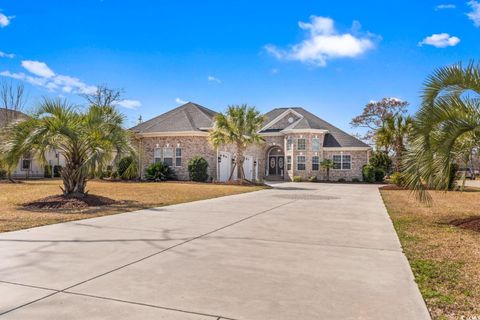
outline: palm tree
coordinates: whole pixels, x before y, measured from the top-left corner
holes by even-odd
[[[404,116],[399,114],[397,115],[386,119],[382,127],[379,128],[375,134],[375,140],[376,144],[379,149],[383,148],[385,152],[390,153],[388,152],[393,149],[395,162],[394,167],[395,171],[398,172],[402,171],[402,159],[405,148],[405,143],[411,128],[412,122],[412,118],[409,116]]]
[[[233,145],[235,149],[235,164],[232,168],[229,180],[231,181],[235,167],[237,167],[237,173],[238,177],[241,181],[245,179],[243,167],[244,159],[244,152],[249,145],[262,143],[264,140],[258,133],[266,119],[254,107],[244,104],[229,106],[225,113],[220,113],[215,116],[215,125],[209,136],[210,140],[214,147],[218,148],[222,145],[229,144]]]
[[[334,164],[333,160],[329,159],[325,159],[321,161],[320,166],[324,169],[326,170],[327,177],[327,181],[331,180],[330,179],[330,169],[332,169],[334,168]]]
[[[84,112],[80,112],[73,106],[62,100],[44,99],[37,112],[30,118],[13,126],[6,145],[6,154],[5,161],[13,168],[24,153],[30,152],[46,164],[45,153],[50,150],[55,150],[65,158],[65,165],[60,172],[63,180],[63,193],[67,196],[84,196],[88,173],[92,170],[100,170],[116,156],[133,152],[130,142],[129,133],[123,129],[124,116],[110,106],[91,106]]]
[[[407,156],[406,167],[407,185],[418,193],[420,200],[429,201],[430,197],[426,191],[427,188],[446,190],[451,186],[452,174],[452,169],[455,163],[471,153],[474,148],[478,148],[480,140],[480,67],[472,62],[465,67],[460,63],[438,69],[427,80],[424,86],[421,108],[418,112],[414,121],[410,141],[410,149]]]

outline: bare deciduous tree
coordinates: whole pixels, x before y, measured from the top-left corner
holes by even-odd
[[[21,111],[24,107],[26,103],[26,93],[25,89],[24,84],[16,82],[10,81],[2,81],[0,84],[0,107],[5,109],[5,120],[2,124],[6,127],[12,121],[16,119],[17,115],[17,111]]]
[[[113,106],[120,101],[122,96],[124,92],[122,89],[115,89],[109,88],[106,84],[96,86],[96,91],[92,93],[85,93],[80,96],[84,97],[89,103],[89,105],[93,105],[103,107],[109,106]]]
[[[384,98],[379,101],[372,101],[366,104],[362,113],[359,115],[353,118],[350,124],[354,127],[359,128],[366,128],[367,130],[366,134],[361,138],[364,140],[372,142],[371,141],[376,131],[383,126],[386,120],[396,116],[406,114],[409,103],[396,98]]]

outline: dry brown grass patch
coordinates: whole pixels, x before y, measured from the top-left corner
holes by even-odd
[[[33,210],[25,208],[24,204],[43,198],[60,194],[61,180],[34,180],[21,183],[0,183],[0,232],[10,231],[55,223],[82,219],[125,212],[138,210],[146,208],[162,206],[254,191],[264,188],[260,186],[243,186],[194,183],[179,183],[175,182],[161,183],[117,182],[101,181],[88,181],[87,188],[89,194],[109,198],[116,201],[112,204],[100,207],[97,206],[67,210]]]
[[[451,224],[451,222],[467,219],[473,216],[478,216],[480,205],[480,190],[471,188],[466,192],[431,192],[434,201],[430,207],[417,202],[408,190],[380,190],[400,239],[406,255],[409,260],[423,296],[434,319],[458,319],[462,316],[469,317],[480,316],[480,233],[472,230],[466,230]]]

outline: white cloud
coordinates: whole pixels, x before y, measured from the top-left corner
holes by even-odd
[[[29,60],[25,60],[21,62],[22,67],[23,67],[29,72],[41,77],[46,78],[50,78],[54,76],[56,74],[45,64],[47,63],[37,61]]]
[[[472,11],[468,13],[467,14],[468,18],[473,21],[473,22],[476,27],[480,27],[480,3],[474,0],[467,2],[467,4],[471,7]]]
[[[276,68],[272,68],[274,69],[271,69],[271,73],[274,74],[280,73],[278,72],[280,71]]]
[[[456,7],[456,5],[452,4],[439,4],[441,5],[437,5],[435,8],[436,11],[446,9],[455,9]]]
[[[24,69],[30,73],[30,74],[22,72],[17,73],[13,73],[9,71],[4,71],[0,72],[0,76],[8,77],[24,81],[37,86],[43,87],[51,91],[55,91],[60,90],[66,93],[83,93],[88,94],[96,91],[96,86],[89,85],[77,78],[65,75],[57,74],[44,62],[29,60],[24,60],[21,64]]]
[[[125,99],[118,102],[117,101],[117,105],[118,105],[125,108],[130,109],[136,109],[140,107],[142,105],[140,101],[136,100],[131,100]]]
[[[176,97],[175,102],[179,104],[185,104],[189,102],[186,101],[181,99],[181,98],[177,98]]]
[[[15,18],[15,16],[6,16],[5,14],[1,13],[0,14],[0,28],[3,28],[9,25],[11,21],[11,20]]]
[[[15,57],[15,54],[11,53],[7,53],[0,51],[0,58],[9,58],[11,59]]]
[[[299,43],[293,45],[288,49],[280,49],[270,43],[264,47],[267,52],[278,59],[294,60],[322,67],[326,65],[328,60],[339,58],[353,58],[358,56],[375,47],[375,38],[379,38],[371,33],[360,35],[359,32],[361,27],[358,21],[354,21],[351,32],[343,33],[339,33],[335,28],[333,19],[327,17],[311,16],[309,22],[299,22],[299,27],[309,33],[306,39]]]
[[[426,45],[430,45],[439,48],[444,48],[450,46],[455,46],[460,42],[459,38],[455,36],[451,36],[447,33],[442,33],[438,34],[434,34],[425,38],[418,44],[419,46]]]
[[[214,82],[221,83],[221,80],[220,79],[210,75],[207,77],[208,82],[209,81]]]

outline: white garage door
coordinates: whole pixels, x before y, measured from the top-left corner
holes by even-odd
[[[250,156],[246,155],[245,158],[243,166],[244,171],[246,179],[251,181],[254,177],[254,161],[252,156]]]
[[[230,175],[231,167],[231,154],[227,152],[220,152],[219,154],[220,158],[219,169],[219,181],[224,182],[225,182],[229,179]]]

